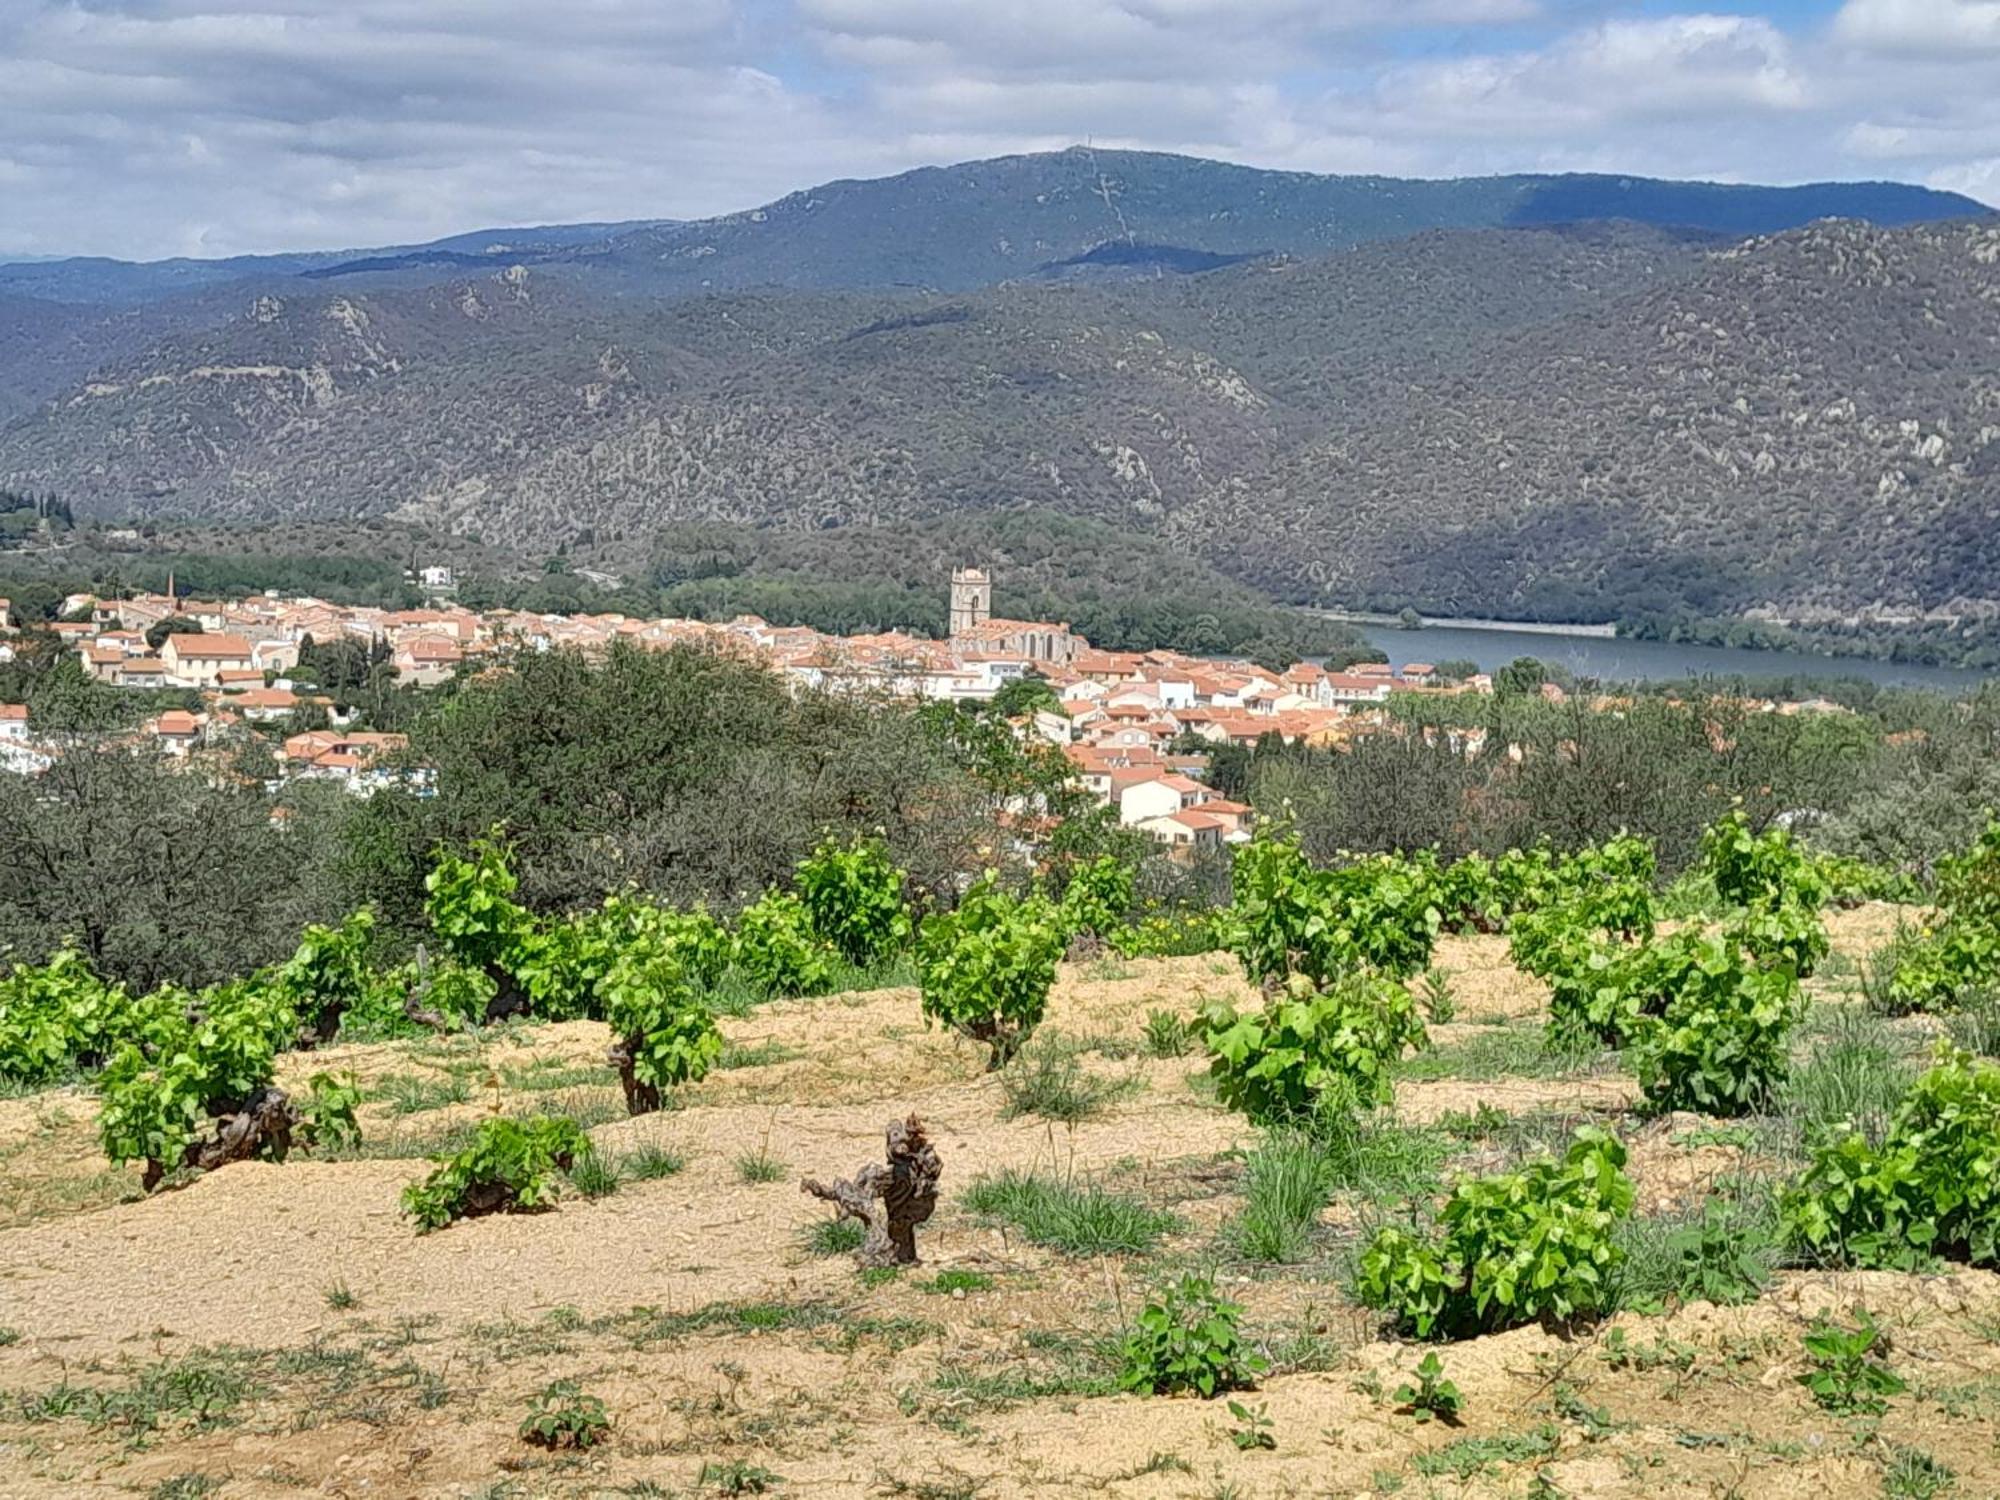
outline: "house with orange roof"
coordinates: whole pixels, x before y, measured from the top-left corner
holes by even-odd
[[[170,755],[188,756],[200,745],[203,735],[204,724],[202,718],[185,710],[167,710],[146,725],[159,747]]]
[[[224,670],[254,669],[255,663],[251,642],[239,635],[225,633],[206,634],[169,634],[160,647],[159,656],[169,683],[176,686],[199,687],[216,687]]]

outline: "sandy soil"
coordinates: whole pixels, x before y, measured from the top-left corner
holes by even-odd
[[[1073,1126],[1006,1113],[1007,1093],[976,1051],[922,1027],[911,990],[769,1005],[724,1027],[739,1058],[656,1117],[622,1119],[596,1024],[532,1027],[480,1040],[330,1049],[310,1066],[355,1070],[377,1096],[362,1116],[373,1157],[235,1166],[149,1200],[97,1154],[89,1096],[69,1090],[0,1105],[0,1496],[364,1496],[704,1495],[1249,1497],[1390,1495],[1765,1496],[1990,1495],[2000,1480],[2000,1276],[1963,1270],[1931,1277],[1791,1272],[1748,1307],[1695,1306],[1559,1334],[1532,1328],[1444,1347],[1446,1372],[1464,1395],[1462,1426],[1417,1422],[1393,1397],[1424,1351],[1391,1339],[1342,1293],[1342,1256],[1358,1227],[1392,1208],[1336,1199],[1312,1253],[1290,1268],[1247,1265],[1228,1248],[1250,1129],[1215,1105],[1198,1058],[1149,1059],[1137,1044],[1148,1012],[1252,994],[1227,961],[1206,958],[1087,966],[1064,972],[1047,1027],[1085,1046],[1083,1065],[1117,1087],[1099,1113]],[[426,1171],[422,1148],[493,1107],[577,1112],[612,1158],[652,1144],[684,1155],[682,1171],[541,1214],[488,1218],[419,1237],[397,1211],[400,1189]],[[1396,1115],[1410,1127],[1488,1106],[1513,1116],[1603,1117],[1626,1135],[1644,1214],[1680,1210],[1753,1161],[1746,1143],[1696,1117],[1638,1118],[1633,1080],[1611,1066],[1578,1077],[1403,1080]],[[1278,1366],[1244,1402],[1263,1411],[1276,1447],[1238,1451],[1225,1403],[1115,1395],[1115,1339],[1154,1285],[1191,1268],[1215,1270]],[[804,1247],[825,1208],[798,1192],[799,1175],[845,1173],[879,1153],[883,1123],[912,1108],[927,1118],[947,1165],[947,1199],[922,1237],[924,1266],[883,1281]],[[1175,1213],[1179,1224],[1151,1256],[1065,1257],[967,1214],[956,1196],[979,1173],[1036,1168],[1098,1180]],[[1863,1306],[1881,1322],[1909,1388],[1878,1421],[1823,1412],[1800,1386],[1801,1334],[1816,1314]],[[1547,990],[1506,965],[1504,940],[1472,937],[1439,945],[1459,1010],[1447,1044],[1501,1021],[1532,1025]],[[602,1398],[615,1425],[611,1441],[584,1454],[544,1452],[515,1434],[530,1397],[561,1378]],[[1856,965],[1894,929],[1893,908],[1836,914],[1835,946]],[[1885,1490],[1885,1475],[1914,1451],[1955,1472],[1955,1490]],[[782,1165],[780,1181],[745,1182],[739,1161],[760,1154]],[[1502,1147],[1465,1142],[1454,1162],[1479,1168]],[[939,1272],[977,1273],[955,1291],[932,1289]]]

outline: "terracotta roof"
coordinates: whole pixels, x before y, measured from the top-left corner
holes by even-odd
[[[249,659],[252,654],[252,647],[246,639],[237,635],[220,633],[192,635],[174,634],[168,636],[162,646],[162,651],[171,646],[178,658],[205,660],[230,659]]]

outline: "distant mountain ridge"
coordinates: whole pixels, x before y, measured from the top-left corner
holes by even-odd
[[[512,263],[479,276],[410,288],[296,280],[243,301],[224,323],[169,333],[100,365],[38,412],[0,431],[0,487],[55,491],[89,515],[162,514],[245,521],[390,515],[538,552],[566,543],[640,555],[660,528],[696,522],[812,531],[929,523],[960,514],[1035,508],[1146,535],[1282,598],[1550,619],[1686,609],[1723,614],[1763,603],[1854,609],[1878,601],[2000,601],[2000,222],[1987,219],[1889,229],[1844,220],[1741,241],[1629,223],[1433,230],[1314,258],[1282,254],[1193,275],[1021,280],[963,291],[786,290],[675,298],[607,295],[605,280]]]
[[[1862,219],[1885,227],[1986,214],[1986,207],[1962,195],[1895,183],[1827,183],[1779,187],[1671,181],[1628,176],[1523,174],[1464,179],[1407,179],[1284,172],[1167,154],[1073,148],[823,184],[748,210],[699,221],[645,221],[480,231],[414,246],[137,264],[93,258],[0,265],[0,293],[86,303],[142,303],[238,282],[300,277],[371,285],[433,283],[499,259],[594,278],[620,293],[679,295],[767,287],[968,289],[1035,275],[1112,245],[1146,245],[1187,256],[1318,255],[1429,229],[1516,226],[1609,219],[1740,236],[1776,232],[1827,217]]]

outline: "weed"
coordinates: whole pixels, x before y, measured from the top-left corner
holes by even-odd
[[[962,1202],[971,1213],[1011,1222],[1032,1242],[1079,1256],[1150,1251],[1161,1236],[1178,1225],[1174,1216],[1130,1197],[1109,1191],[1096,1184],[1080,1184],[1036,1174],[1010,1170],[977,1179],[965,1192]]]
[[[1912,1082],[1913,1070],[1896,1036],[1880,1017],[1856,1006],[1820,1006],[1812,1014],[1813,1037],[1804,1060],[1794,1068],[1780,1095],[1778,1113],[1794,1134],[1793,1148],[1808,1146],[1846,1126],[1858,1130],[1873,1144],[1879,1144],[1892,1112]]]
[[[1540,1028],[1509,1026],[1480,1031],[1452,1045],[1418,1053],[1400,1063],[1399,1076],[1415,1080],[1451,1079],[1483,1081],[1509,1077],[1545,1078],[1571,1076],[1587,1071],[1603,1050],[1591,1042],[1573,1042],[1565,1038],[1552,1038]]]
[[[990,1290],[994,1285],[994,1279],[986,1273],[959,1269],[948,1269],[938,1273],[932,1280],[923,1284],[919,1289],[926,1292],[949,1295],[959,1293],[970,1293]]]
[[[1149,1011],[1144,1024],[1144,1041],[1147,1054],[1156,1059],[1169,1059],[1184,1056],[1191,1050],[1193,1043],[1192,1029],[1186,1018],[1173,1012],[1157,1009]]]
[[[403,1116],[431,1111],[467,1102],[470,1098],[470,1077],[465,1071],[456,1071],[443,1077],[396,1073],[380,1080],[374,1092],[393,1115]]]
[[[1025,1044],[999,1075],[1006,1101],[1002,1117],[1010,1119],[1031,1113],[1066,1124],[1074,1124],[1100,1113],[1109,1102],[1134,1088],[1136,1079],[1106,1079],[1090,1073],[1082,1064],[1079,1044],[1059,1036],[1043,1034]]]
[[[1883,1468],[1882,1489],[1884,1500],[1934,1500],[1955,1488],[1955,1472],[1921,1450],[1897,1446]]]
[[[773,1065],[794,1060],[805,1054],[774,1039],[754,1044],[731,1043],[725,1046],[715,1065],[718,1070],[730,1070]]]
[[[830,1257],[853,1252],[859,1248],[865,1238],[864,1225],[850,1218],[843,1217],[816,1220],[802,1235],[803,1248],[813,1256]]]
[[[1228,1431],[1229,1439],[1238,1451],[1273,1450],[1277,1445],[1272,1429],[1274,1424],[1267,1414],[1267,1404],[1261,1403],[1253,1409],[1235,1400],[1229,1400],[1226,1408],[1238,1424]]]
[[[172,1477],[155,1485],[147,1492],[149,1500],[199,1500],[222,1489],[225,1483],[222,1478],[202,1473],[187,1473]]]
[[[1753,1300],[1764,1289],[1780,1256],[1776,1201],[1767,1183],[1750,1179],[1725,1179],[1703,1203],[1698,1220],[1682,1213],[1627,1220],[1613,1238],[1626,1257],[1618,1279],[1618,1306],[1645,1311],[1662,1312],[1670,1301],[1706,1301],[1729,1306]]]
[[[611,1425],[601,1398],[584,1392],[576,1380],[560,1380],[552,1383],[530,1400],[528,1414],[519,1427],[519,1436],[529,1443],[553,1449],[569,1448],[587,1449],[605,1440],[610,1435]]]
[[[594,1148],[578,1154],[567,1174],[570,1181],[585,1199],[594,1200],[615,1194],[621,1185],[622,1175],[619,1164]]]
[[[1482,1100],[1472,1112],[1452,1111],[1439,1116],[1435,1122],[1436,1127],[1459,1140],[1474,1141],[1490,1139],[1509,1129],[1512,1117],[1488,1102]]]
[[[1120,1388],[1147,1395],[1194,1391],[1204,1398],[1249,1384],[1267,1365],[1262,1358],[1244,1351],[1238,1328],[1241,1307],[1218,1297],[1210,1280],[1191,1274],[1148,1301],[1122,1347]]]
[[[636,1182],[662,1179],[679,1173],[686,1166],[686,1156],[678,1150],[650,1142],[639,1145],[621,1159],[619,1166],[622,1175]]]
[[[1450,970],[1432,968],[1422,975],[1420,1001],[1431,1024],[1446,1024],[1454,1020],[1457,1012],[1457,1004],[1450,987]]]
[[[788,1174],[784,1164],[771,1155],[767,1148],[761,1148],[756,1152],[737,1156],[735,1164],[739,1179],[746,1184],[766,1184],[780,1181]]]
[[[1865,1309],[1858,1314],[1856,1327],[1848,1329],[1822,1317],[1802,1341],[1813,1368],[1797,1377],[1823,1408],[1840,1413],[1878,1415],[1887,1409],[1887,1397],[1907,1390],[1906,1382],[1875,1356],[1881,1333]]]
[[[1414,1472],[1425,1477],[1449,1476],[1462,1480],[1469,1479],[1499,1464],[1532,1462],[1550,1456],[1558,1449],[1561,1429],[1550,1423],[1540,1425],[1526,1433],[1504,1433],[1486,1437],[1468,1437],[1442,1447],[1417,1454],[1412,1461]]]
[[[1302,1259],[1331,1187],[1331,1172],[1326,1158],[1312,1137],[1296,1132],[1272,1132],[1246,1160],[1243,1211],[1228,1229],[1228,1237],[1239,1254],[1252,1261],[1290,1263]]]
[[[327,1308],[336,1311],[349,1311],[359,1306],[359,1297],[341,1280],[337,1280],[324,1289],[323,1298]]]
[[[739,1460],[732,1460],[726,1463],[704,1462],[696,1478],[696,1485],[727,1495],[763,1494],[784,1482],[781,1476],[767,1469]]]
[[[1458,1425],[1463,1401],[1455,1383],[1444,1377],[1442,1362],[1436,1351],[1428,1351],[1416,1369],[1416,1384],[1404,1383],[1393,1394],[1399,1410],[1412,1414],[1422,1423],[1436,1418],[1449,1425]]]

